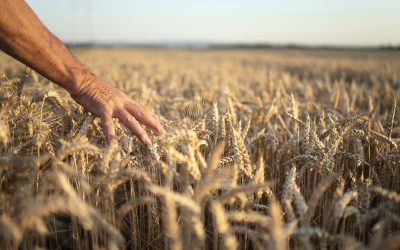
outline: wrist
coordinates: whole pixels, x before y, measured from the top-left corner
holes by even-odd
[[[95,80],[95,75],[87,69],[86,68],[83,68],[79,69],[75,69],[71,70],[71,72],[68,86],[65,86],[65,89],[70,93],[72,97],[77,97],[83,95],[87,90],[89,85],[90,86]]]

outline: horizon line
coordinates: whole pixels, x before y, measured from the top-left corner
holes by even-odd
[[[328,44],[320,43],[312,44],[308,43],[284,42],[280,43],[258,42],[226,42],[200,41],[170,40],[166,40],[132,41],[125,40],[105,41],[69,41],[67,40],[63,42],[68,46],[73,47],[91,47],[89,46],[98,47],[149,47],[172,48],[187,48],[210,49],[238,48],[249,49],[290,49],[357,49],[380,50],[384,49],[393,50],[400,50],[400,43],[384,43],[372,45],[363,45],[341,44]]]

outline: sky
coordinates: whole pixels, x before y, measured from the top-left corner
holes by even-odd
[[[225,43],[261,43],[284,44],[291,43],[307,45],[343,45],[360,46],[395,45],[400,44],[400,0],[330,0],[215,0],[144,0],[140,1],[132,0],[69,0],[62,1],[48,0],[28,0],[27,2],[49,29],[65,42],[131,42],[135,43],[158,42],[202,42]]]

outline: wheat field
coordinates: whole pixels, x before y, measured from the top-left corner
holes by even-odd
[[[363,51],[231,50],[126,49],[75,49],[73,53],[96,73],[155,111],[160,117],[167,131],[163,137],[151,136],[153,143],[150,148],[144,147],[115,119],[119,144],[107,147],[98,120],[75,103],[64,90],[4,55],[0,57],[0,249],[320,249],[400,249],[400,117],[398,108],[400,79],[400,52]]]

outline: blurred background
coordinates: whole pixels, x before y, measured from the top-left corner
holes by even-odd
[[[50,30],[65,42],[73,44],[122,45],[177,46],[195,46],[200,47],[213,45],[222,46],[260,46],[353,47],[398,47],[400,43],[400,1],[396,0],[373,1],[369,0],[346,1],[342,0],[332,1],[304,0],[270,1],[253,0],[249,1],[229,0],[212,1],[208,0],[199,1],[167,0],[140,1],[122,0],[112,1],[100,0],[94,1],[84,0],[55,1],[51,0],[27,0],[28,3]]]

